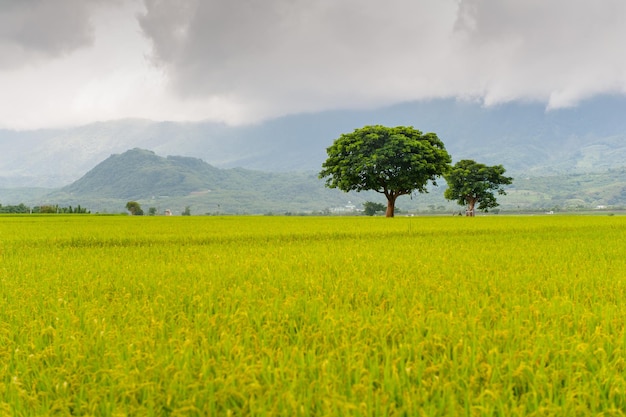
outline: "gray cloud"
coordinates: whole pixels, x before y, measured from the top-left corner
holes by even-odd
[[[520,1],[510,0],[463,0],[460,4],[456,28],[457,34],[464,38],[460,49],[463,54],[463,61],[480,81],[486,101],[502,101],[519,98],[527,98],[543,100],[556,107],[574,104],[579,100],[600,93],[626,93],[626,52],[622,45],[626,35],[626,28],[623,24],[626,18],[626,3],[619,0],[602,0],[591,2],[583,0],[552,1],[530,0]]]
[[[396,77],[420,77],[418,69],[427,65],[430,52],[437,55],[436,46],[429,38],[442,36],[442,25],[450,27],[454,21],[455,3],[433,2],[428,6],[405,0],[387,0],[381,8],[376,0],[320,0],[313,2],[305,0],[188,1],[184,10],[169,2],[146,0],[147,14],[140,18],[141,27],[154,44],[153,59],[168,72],[176,89],[181,95],[194,97],[209,95],[223,96],[251,103],[255,102],[265,109],[274,106],[277,111],[285,110],[298,101],[301,108],[325,106],[330,103],[358,104],[363,96],[373,94],[382,98],[387,94],[389,84],[394,91],[402,88]]]
[[[626,50],[621,45],[626,37],[626,3],[621,0],[557,0],[548,2],[541,0],[387,0],[316,0],[189,0],[180,8],[180,3],[160,0],[145,0],[146,14],[139,18],[142,29],[153,44],[153,61],[167,72],[175,90],[183,97],[226,97],[257,108],[252,111],[283,112],[346,106],[386,104],[394,101],[445,96],[467,97],[484,100],[488,104],[517,99],[542,100],[550,107],[568,106],[594,94],[626,91]]]
[[[580,101],[598,94],[626,94],[626,49],[621,45],[626,37],[626,2],[622,0],[251,0],[0,0],[0,86],[6,99],[0,111],[0,126],[75,122],[118,117],[132,117],[221,120],[232,123],[250,122],[289,113],[337,108],[377,107],[404,101],[444,97],[456,97],[480,101],[488,105],[514,100],[536,100],[551,108],[576,105]]]
[[[91,20],[91,16],[97,6],[103,3],[120,3],[116,0],[3,0],[0,4],[0,69],[19,68],[39,60],[44,60],[65,55],[83,47],[91,45],[94,40],[94,30]]]

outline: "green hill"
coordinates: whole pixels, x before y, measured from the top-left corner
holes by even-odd
[[[130,200],[138,201],[146,208],[153,206],[160,211],[166,208],[179,212],[190,205],[194,214],[222,212],[228,213],[307,212],[323,211],[335,207],[344,207],[350,200],[359,207],[365,200],[378,197],[369,193],[344,193],[340,191],[327,189],[314,172],[284,173],[270,173],[239,168],[223,169],[216,168],[197,158],[175,156],[161,157],[151,151],[136,148],[120,154],[112,155],[73,183],[46,196],[46,200],[54,204],[87,206],[94,211],[122,211],[126,202]]]
[[[195,192],[200,192],[215,188],[222,187],[224,183],[228,183],[227,174],[222,170],[215,168],[199,159],[188,157],[169,156],[165,158],[157,155],[153,152],[136,148],[121,154],[112,155],[75,182],[61,189],[61,191],[76,196],[124,199],[143,199],[155,196],[183,196]]]
[[[508,190],[508,195],[500,199],[502,206],[513,210],[517,208],[528,209],[565,210],[595,209],[599,207],[616,208],[626,207],[626,168],[608,170],[603,172],[573,174],[556,176],[522,177],[515,179],[513,184]]]

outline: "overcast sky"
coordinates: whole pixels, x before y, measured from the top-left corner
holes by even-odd
[[[159,120],[215,120],[237,125],[291,113],[343,108],[376,107],[404,101],[444,97],[479,101],[488,106],[515,100],[537,100],[549,109],[572,106],[597,94],[626,94],[626,0],[175,0],[0,0],[0,127],[20,129],[77,125],[100,120],[135,117]]]

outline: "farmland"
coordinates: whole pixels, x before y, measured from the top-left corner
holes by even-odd
[[[488,216],[471,219],[459,217],[220,217],[32,216],[0,217],[0,415],[28,416],[43,415],[305,415],[625,415],[626,411],[626,305],[626,216]]]

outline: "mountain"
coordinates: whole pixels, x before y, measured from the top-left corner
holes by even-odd
[[[136,148],[120,154],[111,155],[73,183],[43,196],[38,196],[38,204],[69,205],[87,207],[92,211],[124,211],[125,202],[132,200],[140,202],[143,207],[154,207],[161,211],[167,208],[179,214],[187,206],[191,206],[196,214],[221,212],[226,213],[308,212],[323,211],[329,208],[345,206],[350,200],[359,206],[369,198],[378,198],[371,193],[345,193],[325,188],[324,184],[313,172],[287,173],[273,173],[236,168],[222,169],[214,167],[198,158],[177,156],[162,157],[152,151]]]
[[[623,167],[626,159],[626,96],[603,96],[581,103],[578,107],[548,111],[541,104],[516,102],[486,108],[478,103],[448,99],[405,103],[374,110],[341,110],[310,114],[291,115],[252,125],[234,126],[206,122],[192,123],[157,122],[130,119],[95,123],[74,128],[27,131],[0,130],[0,187],[60,187],[72,183],[111,154],[121,153],[130,148],[150,149],[161,155],[179,155],[200,158],[216,168],[240,168],[270,172],[318,171],[326,156],[325,149],[341,134],[369,124],[398,125],[411,125],[425,132],[435,131],[443,141],[454,160],[470,158],[488,164],[503,164],[509,173],[518,176],[555,175],[604,171]]]
[[[169,156],[165,158],[157,155],[151,151],[136,148],[121,154],[114,154],[88,172],[80,179],[60,190],[71,195],[87,197],[94,195],[103,198],[126,199],[139,199],[162,195],[175,196],[183,196],[195,192],[202,192],[213,188],[222,186],[228,176],[225,171],[215,168],[199,159],[189,157]]]

